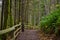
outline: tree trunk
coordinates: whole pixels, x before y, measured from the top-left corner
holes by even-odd
[[[24,32],[24,0],[21,0],[22,4],[22,8],[21,11],[22,9],[21,13],[22,23],[22,32]]]
[[[14,25],[16,25],[16,1],[18,0],[15,0],[15,9],[14,20]]]
[[[4,0],[2,0],[2,7],[1,18],[1,25],[0,30],[2,30],[3,25],[3,21],[4,9]]]

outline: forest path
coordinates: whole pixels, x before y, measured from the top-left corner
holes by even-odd
[[[16,40],[39,40],[38,31],[39,30],[25,30],[25,31],[20,33],[17,38]]]

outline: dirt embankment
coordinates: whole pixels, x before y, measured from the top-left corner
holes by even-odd
[[[56,34],[44,34],[43,32],[39,31],[38,33],[40,40],[60,40],[60,37],[55,35]]]

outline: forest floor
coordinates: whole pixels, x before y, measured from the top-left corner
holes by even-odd
[[[40,40],[60,40],[60,36],[59,35],[57,36],[54,34],[45,34],[44,32],[40,31],[38,33]]]
[[[39,40],[39,36],[37,34],[37,30],[25,30],[25,31],[20,33],[17,38],[16,40]]]
[[[43,32],[36,30],[25,30],[25,31],[20,33],[17,38],[16,40],[60,40],[60,36],[59,38],[56,38],[55,34],[48,35],[47,33],[46,36]]]

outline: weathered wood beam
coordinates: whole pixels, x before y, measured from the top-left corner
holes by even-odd
[[[12,31],[16,29],[15,28],[21,25],[21,24],[22,23],[18,24],[10,28],[2,30],[0,30],[0,35],[3,35],[4,34]]]

